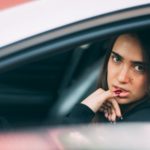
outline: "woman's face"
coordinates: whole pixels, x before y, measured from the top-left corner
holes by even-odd
[[[132,36],[128,34],[125,34],[118,37],[114,45],[108,62],[107,73],[107,78],[108,88],[112,91],[118,95],[117,100],[119,104],[127,104],[138,100],[145,96],[147,88],[147,74],[145,68],[145,64],[142,51],[142,48],[137,38]]]

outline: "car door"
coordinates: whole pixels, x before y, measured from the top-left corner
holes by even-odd
[[[101,67],[101,61],[102,61],[107,48],[107,41],[111,39],[115,35],[125,32],[142,29],[149,30],[150,20],[149,15],[150,13],[149,8],[149,4],[129,7],[109,12],[102,14],[98,14],[87,18],[83,18],[80,20],[51,29],[19,40],[8,43],[2,44],[0,50],[0,112],[2,120],[5,124],[4,126],[13,127],[19,126],[38,125],[49,123],[52,124],[60,121],[65,115],[69,113],[72,108],[85,97],[96,88],[96,83]]]

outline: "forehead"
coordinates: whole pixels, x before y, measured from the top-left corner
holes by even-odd
[[[124,34],[124,35],[119,36],[115,42],[112,50],[122,56],[132,61],[142,61],[143,59],[143,52],[141,44],[139,40],[136,36],[128,34]]]

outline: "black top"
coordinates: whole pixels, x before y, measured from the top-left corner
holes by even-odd
[[[150,121],[150,98],[147,97],[139,101],[126,105],[122,105],[120,106],[123,117],[123,119],[119,118],[115,121],[118,122],[145,122]],[[91,123],[94,117],[95,117],[95,113],[87,106],[83,104],[77,104],[73,109],[70,114],[65,117],[64,122],[64,123],[69,124],[74,124],[87,123]],[[96,112],[98,118],[98,122],[110,122],[103,116],[105,115],[101,112],[97,113]]]

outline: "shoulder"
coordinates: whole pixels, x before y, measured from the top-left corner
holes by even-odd
[[[150,121],[150,107],[146,107],[148,108],[143,108],[130,113],[126,116],[125,115],[124,121],[130,121],[133,122],[131,121],[136,122],[146,122]]]

